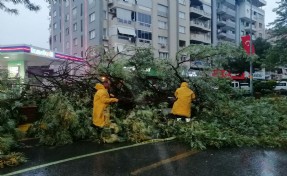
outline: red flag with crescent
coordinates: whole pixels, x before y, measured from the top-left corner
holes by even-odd
[[[245,35],[247,36],[243,36],[241,37],[242,41],[242,44],[244,49],[249,56],[250,54],[250,37],[251,39],[250,35]],[[255,49],[253,43],[252,46],[252,54],[255,54]]]

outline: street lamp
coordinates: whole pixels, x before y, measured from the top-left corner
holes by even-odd
[[[250,0],[250,75],[249,73],[250,77],[250,92],[253,97],[253,73],[252,75],[253,71],[253,68],[252,63],[253,65],[252,60],[252,0]]]

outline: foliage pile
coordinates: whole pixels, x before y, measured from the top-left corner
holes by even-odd
[[[18,153],[13,152],[11,153],[10,153],[6,155],[0,155],[0,169],[5,167],[6,166],[16,166],[22,163],[27,162],[27,161],[23,153],[16,152]]]
[[[287,131],[286,107],[286,98],[263,98],[259,100],[255,100],[252,98],[244,98],[246,99],[222,102],[218,102],[214,109],[212,110],[203,109],[202,114],[189,124],[182,125],[178,134],[179,138],[191,145],[193,147],[203,149],[210,146],[216,147],[233,146],[255,146],[278,147],[286,146],[287,136],[286,129]]]
[[[174,128],[169,128],[167,127],[165,122],[166,120],[163,113],[158,109],[154,108],[150,108],[146,106],[138,106],[128,113],[126,117],[126,118],[121,121],[117,121],[121,126],[123,130],[122,133],[124,137],[125,137],[127,141],[136,142],[136,143],[145,141],[146,140],[163,138],[172,136],[174,132]]]
[[[20,96],[19,92],[20,86],[11,85],[16,84],[20,81],[18,80],[8,80],[8,76],[6,71],[2,72],[1,70],[0,77],[0,88],[1,92],[0,103],[0,168],[3,168],[5,166],[17,165],[20,163],[25,162],[25,157],[20,153],[11,153],[11,150],[17,146],[17,140],[21,135],[19,131],[16,128],[17,123],[19,120],[18,108],[21,104],[17,101]]]
[[[61,93],[49,94],[48,98],[43,100],[40,106],[40,113],[42,113],[42,118],[33,125],[29,131],[29,134],[40,138],[40,143],[48,145],[62,145],[66,144],[71,143],[75,140],[97,137],[97,134],[93,130],[91,126],[91,109],[85,107],[86,102],[87,100],[83,98],[81,99],[76,96],[69,98]]]
[[[90,68],[91,72],[89,76],[90,80],[85,82],[86,78],[82,80],[81,84],[91,84],[92,80],[99,80],[100,75],[106,76],[112,83],[112,92],[120,100],[116,109],[123,108],[110,116],[113,121],[110,127],[106,127],[100,135],[103,141],[108,143],[122,141],[141,142],[148,139],[175,136],[194,147],[203,149],[209,146],[221,147],[226,146],[260,145],[265,146],[279,146],[284,143],[285,127],[277,127],[284,124],[284,112],[277,111],[279,106],[284,105],[284,101],[272,102],[268,99],[256,100],[249,98],[243,98],[241,94],[232,89],[230,85],[230,80],[209,77],[208,69],[204,76],[198,78],[186,77],[183,73],[186,65],[178,60],[177,64],[173,65],[168,61],[154,58],[150,49],[136,49],[134,55],[128,58],[113,57],[105,60],[101,60],[99,65]],[[42,104],[40,109],[44,117],[35,125],[36,132],[43,144],[56,145],[70,143],[78,139],[86,139],[93,135],[96,130],[91,129],[92,91],[84,89],[83,93],[77,98],[79,88],[75,91],[69,89],[70,94],[51,94]],[[197,99],[194,103],[193,110],[194,120],[190,123],[168,123],[160,110],[165,107],[159,107],[159,102],[165,102],[168,96],[172,96],[174,91],[183,80],[189,82],[191,89],[195,91]],[[215,49],[211,46],[193,45],[180,52],[190,55],[193,59],[198,58],[206,60],[213,56],[219,66],[227,58],[245,56],[241,49],[234,47],[219,46]],[[130,100],[130,104],[121,104],[125,98]],[[150,72],[151,68],[157,70],[153,76]],[[276,131],[270,132],[266,131],[269,127]],[[69,87],[76,88],[76,84]],[[91,85],[86,85],[82,87],[91,87]],[[81,82],[80,78],[75,82]]]

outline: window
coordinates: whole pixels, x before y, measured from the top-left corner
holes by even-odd
[[[57,27],[57,23],[54,23],[53,26],[54,29],[58,28]]]
[[[178,0],[179,4],[185,5],[185,0]]]
[[[69,28],[66,28],[65,32],[67,36],[68,34],[69,36]]]
[[[151,15],[144,14],[142,13],[138,13],[137,21],[138,21],[140,25],[148,27],[150,27],[151,21]]]
[[[93,31],[89,31],[89,39],[94,39],[95,37],[95,30],[91,30]]]
[[[83,35],[81,35],[81,47],[83,47]]]
[[[56,38],[57,38],[55,34],[53,37],[54,42],[56,42]]]
[[[168,15],[168,7],[160,4],[159,3],[157,8],[158,12],[158,16],[167,17]]]
[[[259,23],[259,28],[262,28],[263,27],[262,23]]]
[[[74,23],[73,26],[73,31],[77,31],[77,23]]]
[[[66,14],[65,19],[66,22],[69,21],[70,17],[69,14]]]
[[[107,14],[105,10],[104,9],[103,14],[104,19],[107,19]]]
[[[53,13],[53,16],[56,17],[57,13],[56,14],[56,9]]]
[[[137,37],[141,39],[152,40],[152,33],[150,32],[139,30],[137,30]]]
[[[65,3],[66,7],[70,6],[69,5],[69,0],[66,0]]]
[[[167,52],[159,52],[159,58],[164,59],[168,59],[169,55]]]
[[[183,26],[179,26],[179,32],[181,33],[185,33],[185,27]]]
[[[83,3],[81,3],[81,7],[80,14],[82,17],[83,13]]]
[[[70,48],[70,44],[68,40],[66,43],[66,49],[69,49]]]
[[[61,31],[59,35],[60,42],[61,44],[61,39],[62,35],[61,37]]]
[[[78,40],[79,39],[75,38],[73,40],[73,45],[76,46],[78,45]]]
[[[95,21],[95,12],[94,12],[90,14],[89,17],[89,21],[91,22]]]
[[[117,18],[118,22],[127,24],[131,24],[132,20],[132,11],[120,8],[117,8],[116,13]]]
[[[158,24],[160,29],[167,29],[167,22],[163,21],[160,21],[159,19]]]
[[[185,47],[186,45],[186,41],[182,40],[179,40],[179,47]]]
[[[77,7],[75,7],[74,9],[73,7],[72,14],[73,18],[76,18],[77,14]]]
[[[105,28],[103,28],[103,36],[106,37],[107,35],[107,29]]]
[[[179,14],[179,18],[181,19],[185,19],[185,13],[180,11]]]
[[[158,43],[161,44],[166,45],[167,43],[167,37],[162,36],[158,36]]]
[[[81,53],[81,57],[85,56],[84,55],[82,50]]]
[[[81,20],[81,33],[83,30],[83,20]]]

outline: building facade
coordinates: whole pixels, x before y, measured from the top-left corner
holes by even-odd
[[[72,0],[63,1],[59,0],[51,3],[51,31],[50,46],[52,50],[61,52],[72,55],[84,57],[86,49],[90,46],[102,45],[110,49],[121,52],[129,45],[139,47],[144,46],[149,46],[153,48],[156,57],[165,58],[174,58],[177,52],[182,48],[194,43],[211,44],[211,0],[118,0],[84,0],[80,1]]]
[[[266,5],[266,0],[252,0],[252,20],[250,20],[250,0],[146,0],[66,0],[68,1],[58,0],[51,3],[51,33],[50,44],[51,50],[57,51],[71,55],[84,57],[85,53],[89,46],[102,46],[120,52],[124,51],[129,46],[145,47],[149,46],[153,48],[156,57],[165,58],[174,58],[177,52],[182,48],[192,44],[212,44],[216,45],[221,42],[229,42],[239,44],[242,36],[252,33],[253,40],[257,37],[265,38],[265,12],[260,8]]]
[[[240,38],[241,36],[248,35],[252,34],[252,39],[260,37],[265,38],[265,11],[261,8],[266,5],[266,0],[213,0],[213,34],[213,42],[216,46],[216,44],[222,42],[229,42],[239,44],[241,39]],[[251,1],[252,3],[252,12],[251,9]]]

